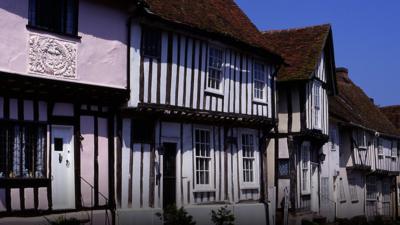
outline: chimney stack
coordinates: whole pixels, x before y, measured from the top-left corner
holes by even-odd
[[[344,67],[340,67],[336,68],[336,74],[341,76],[344,77],[348,77],[348,69]]]

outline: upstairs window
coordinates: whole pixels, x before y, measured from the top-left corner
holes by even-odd
[[[336,128],[331,128],[330,133],[330,145],[331,151],[336,151],[337,149],[338,140],[337,139],[337,135]]]
[[[357,144],[359,149],[367,149],[367,134],[364,130],[358,129],[356,135],[357,133]]]
[[[161,31],[154,28],[143,27],[142,32],[142,48],[141,48],[143,57],[146,57],[159,59],[161,56]]]
[[[45,29],[54,32],[66,34],[71,35],[77,35],[78,29],[78,0],[29,0],[29,25],[35,27]]]
[[[221,86],[222,80],[222,76],[223,72],[222,71],[223,53],[222,49],[217,48],[213,47],[210,47],[209,51],[208,62],[208,78],[207,87],[210,89],[214,90],[221,91],[222,87]]]
[[[318,82],[314,82],[313,95],[313,102],[314,120],[314,128],[320,129],[321,127],[321,84]]]
[[[266,86],[267,80],[266,73],[266,69],[264,64],[258,63],[256,62],[254,65],[254,97],[256,100],[260,100],[264,101],[267,99],[267,95]]]

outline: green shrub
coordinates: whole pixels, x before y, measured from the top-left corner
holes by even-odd
[[[172,206],[167,206],[163,211],[163,213],[156,213],[156,214],[164,223],[164,225],[193,225],[197,224],[193,221],[193,217],[187,213],[185,209],[182,207],[178,209],[175,205],[170,205]]]
[[[301,224],[304,225],[319,225],[317,223],[307,220],[302,220]]]
[[[57,220],[53,221],[50,222],[51,225],[81,225],[81,223],[78,219],[74,218],[70,218],[68,219],[64,217],[60,216],[62,217],[57,218]]]
[[[212,216],[211,221],[216,225],[234,225],[234,222],[235,218],[233,214],[230,210],[227,209],[227,206],[219,208],[217,211],[212,210],[211,212]]]

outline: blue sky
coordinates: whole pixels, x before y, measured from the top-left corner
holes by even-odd
[[[400,104],[400,49],[400,1],[395,0],[282,0],[235,0],[260,30],[281,29],[328,23],[332,24],[333,28],[336,64],[339,67],[343,66],[349,68],[350,78],[370,96],[375,99],[375,103],[382,106]]]

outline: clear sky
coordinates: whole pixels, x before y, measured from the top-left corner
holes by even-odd
[[[336,67],[348,67],[351,79],[367,93],[370,97],[375,99],[375,103],[382,106],[400,104],[400,0],[395,0],[235,0],[260,30],[283,29],[287,28],[300,27],[325,23],[330,23],[333,27]]]

